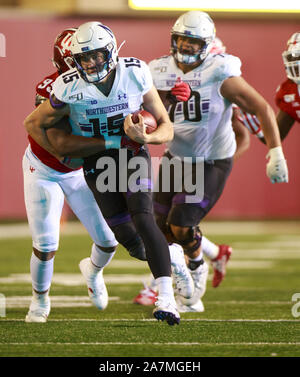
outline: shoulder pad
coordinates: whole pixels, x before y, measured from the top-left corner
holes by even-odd
[[[53,74],[47,76],[41,81],[36,85],[36,94],[46,98],[49,98],[50,93],[52,90],[52,86],[54,82],[59,75],[58,72],[54,72]]]

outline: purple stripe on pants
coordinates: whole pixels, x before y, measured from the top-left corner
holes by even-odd
[[[154,202],[153,205],[154,207],[154,211],[157,213],[164,215],[168,215],[169,212],[171,207],[170,207],[166,205],[161,204],[157,202]]]
[[[132,221],[131,220],[131,217],[129,213],[127,212],[123,212],[125,213],[118,214],[110,218],[106,218],[106,221],[110,227],[114,227],[114,226],[128,222]]]
[[[141,178],[143,179],[138,179],[136,182],[136,186],[138,186],[138,191],[132,192],[128,186],[127,197],[128,197],[132,195],[133,193],[138,192],[147,192],[153,190],[153,183],[151,179],[145,178]]]
[[[186,197],[191,196],[189,197],[194,197],[196,200],[196,197],[192,195],[189,195],[185,193],[179,193],[181,194],[177,194],[174,196],[172,201],[173,205],[180,204],[191,204],[202,208],[206,208],[209,204],[210,203],[209,199],[206,198],[198,202],[194,201],[191,203],[190,203],[186,201]]]

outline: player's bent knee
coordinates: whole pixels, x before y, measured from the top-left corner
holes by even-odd
[[[145,261],[147,260],[146,253],[143,241],[142,242],[141,238],[138,236],[124,242],[124,246],[128,251],[131,256],[135,258],[140,260]]]
[[[145,249],[143,242],[141,238],[138,234],[134,225],[131,220],[123,223],[115,224],[111,227],[113,231],[118,242],[128,250],[129,254],[133,257],[143,261],[147,261]]]

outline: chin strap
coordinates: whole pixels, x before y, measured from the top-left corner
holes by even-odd
[[[117,54],[119,54],[119,52],[122,47],[126,42],[126,40],[123,40],[123,41],[120,45],[117,50]]]

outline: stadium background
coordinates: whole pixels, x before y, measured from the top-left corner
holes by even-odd
[[[150,15],[145,13],[124,12],[120,9],[94,13],[90,15],[62,8],[62,4],[71,6],[72,1],[58,2],[54,0],[42,2],[49,8],[35,14],[34,7],[39,2],[22,0],[17,1],[1,0],[0,5],[8,6],[0,8],[0,33],[6,37],[6,57],[0,57],[0,70],[1,84],[0,97],[1,109],[0,148],[0,220],[15,219],[26,219],[25,207],[23,198],[22,157],[27,144],[27,138],[23,123],[24,118],[34,109],[35,84],[54,71],[51,61],[53,42],[57,34],[66,27],[75,27],[86,21],[98,20],[111,27],[116,36],[119,45],[124,39],[127,43],[121,48],[120,56],[135,56],[148,62],[154,58],[169,53],[171,27],[180,13],[155,13]],[[207,219],[267,219],[272,218],[295,219],[300,217],[300,175],[298,151],[300,138],[299,125],[295,125],[283,145],[289,168],[290,180],[289,184],[272,185],[265,173],[266,162],[265,157],[267,150],[255,137],[251,137],[251,145],[245,155],[236,163],[222,197]],[[299,13],[288,17],[256,15],[245,16],[229,15],[221,17],[217,14],[210,13],[214,19],[218,36],[223,40],[228,52],[241,58],[243,77],[265,97],[276,111],[274,96],[276,88],[286,78],[282,61],[281,54],[285,48],[287,39],[300,28]],[[161,155],[163,147],[150,148],[154,156]],[[30,4],[30,10],[9,5],[26,5]]]

